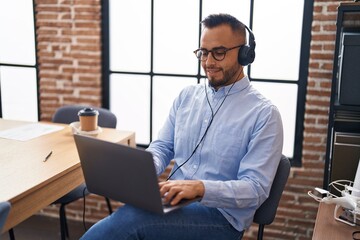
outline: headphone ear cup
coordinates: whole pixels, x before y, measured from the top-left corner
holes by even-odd
[[[245,66],[252,63],[254,61],[255,57],[255,52],[253,48],[252,49],[249,45],[245,45],[241,47],[240,47],[238,55],[238,61],[240,65]]]

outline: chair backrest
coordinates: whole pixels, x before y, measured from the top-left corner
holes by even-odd
[[[116,128],[117,120],[117,119],[116,115],[109,110],[104,108],[100,108],[91,106],[77,105],[67,105],[69,106],[64,106],[57,109],[53,116],[52,121],[52,122],[70,124],[68,123],[79,121],[78,112],[82,109],[86,107],[90,107],[99,111],[98,124],[101,127]]]
[[[285,187],[289,174],[291,168],[289,159],[286,156],[282,155],[270,192],[269,196],[266,200],[257,210],[254,216],[253,222],[259,224],[259,230],[263,231],[264,226],[272,223],[276,215],[276,213],[282,193]]]
[[[0,203],[0,235],[1,235],[3,227],[4,226],[8,215],[11,207],[11,204],[9,202],[5,201],[1,202]]]

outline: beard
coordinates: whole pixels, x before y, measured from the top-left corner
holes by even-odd
[[[228,70],[224,70],[223,68],[219,69],[223,74],[223,78],[218,78],[210,76],[210,78],[206,72],[206,76],[207,76],[210,86],[211,86],[216,89],[220,89],[219,88],[230,84],[236,81],[236,79],[234,79],[236,75],[238,68],[237,66],[233,66]]]

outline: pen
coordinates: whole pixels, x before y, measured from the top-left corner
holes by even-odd
[[[45,162],[49,159],[53,152],[51,150],[50,153],[45,157],[46,158],[42,161]]]

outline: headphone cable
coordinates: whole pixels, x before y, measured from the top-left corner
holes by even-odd
[[[214,113],[207,94],[206,81],[205,82],[205,93],[207,101],[208,104],[211,110],[211,118],[207,127],[203,135],[188,158],[173,171],[172,172],[168,177],[166,180],[167,181],[185,164],[188,162],[195,153],[198,148],[205,137],[212,123],[215,116],[218,112],[222,106],[229,94],[234,85],[237,81],[234,82],[229,89],[221,103],[215,112],[216,113]],[[240,76],[243,71],[243,69],[242,69],[237,78]]]
[[[85,220],[85,216],[86,200],[86,196],[85,192],[87,191],[87,187],[85,186],[83,190],[83,220],[82,218],[83,222],[83,226],[86,233],[87,229]]]

